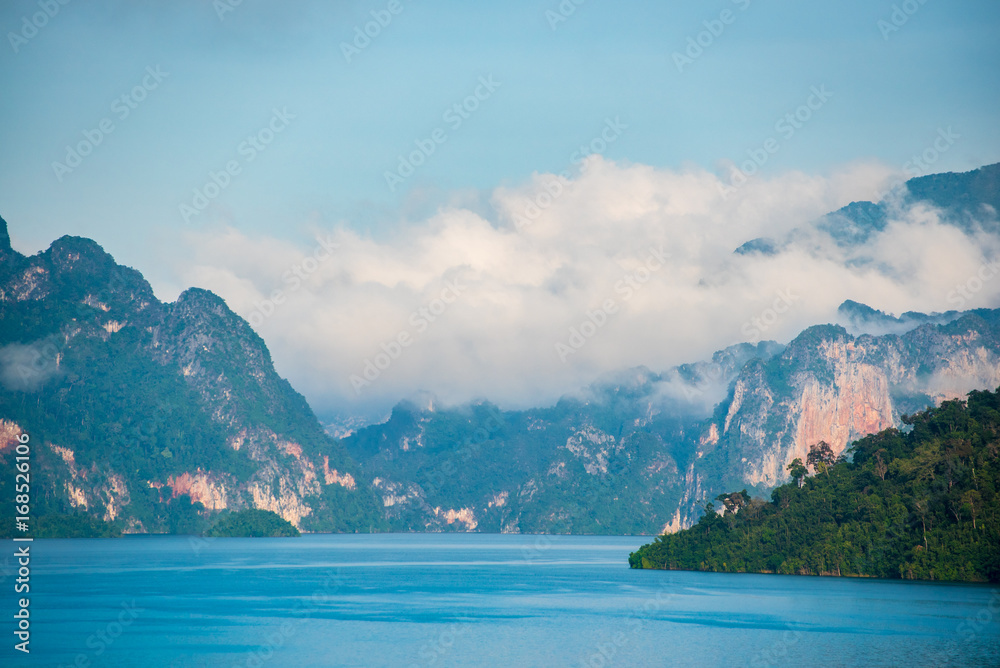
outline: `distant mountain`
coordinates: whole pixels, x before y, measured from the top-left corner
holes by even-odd
[[[305,531],[366,531],[385,527],[378,501],[339,442],[325,434],[303,397],[275,373],[266,344],[218,296],[200,289],[187,290],[172,304],[160,304],[139,272],[120,266],[92,240],[65,236],[34,257],[25,257],[11,249],[5,221],[0,223],[0,495],[13,498],[13,447],[16,436],[24,431],[32,437],[32,505],[35,516],[87,513],[129,532],[191,532],[205,527],[213,513],[226,509],[256,508],[273,511]]]
[[[19,433],[32,435],[33,511],[52,533],[189,532],[206,528],[222,510],[260,509],[274,512],[303,531],[437,530],[629,534],[674,531],[697,522],[708,498],[740,487],[763,495],[787,480],[786,465],[822,439],[840,455],[854,439],[902,424],[902,416],[1000,383],[1000,310],[890,315],[855,301],[843,302],[834,323],[808,328],[787,345],[770,342],[734,345],[706,360],[659,371],[641,367],[609,373],[551,406],[507,412],[486,401],[444,409],[428,395],[399,403],[380,425],[358,418],[339,418],[322,427],[302,396],[275,373],[266,345],[218,296],[200,289],[186,290],[174,304],[161,304],[139,272],[120,266],[93,241],[66,236],[35,257],[26,257],[12,250],[5,222],[0,220],[0,494],[12,497],[14,444]],[[900,202],[926,201],[941,209],[948,224],[993,230],[1000,201],[1000,164],[971,172],[919,178],[880,203],[856,202],[783,240],[751,239],[737,252],[768,255],[814,234],[828,234],[840,244],[858,245],[884,226]]]
[[[713,394],[724,398],[726,389],[748,360],[766,358],[782,348],[771,342],[756,345],[742,344],[716,354],[711,362],[681,366],[659,375],[643,367],[607,376],[575,396],[567,396],[553,407],[506,412],[489,403],[479,403],[454,409],[426,408],[407,402],[397,406],[387,423],[365,427],[343,441],[381,495],[393,526],[409,530],[468,530],[518,532],[607,533],[642,533],[661,526],[665,508],[676,506],[686,490],[684,474],[693,454],[690,414],[710,415]]]
[[[827,214],[809,226],[793,230],[783,239],[760,238],[749,240],[736,249],[737,254],[763,253],[773,254],[785,246],[803,239],[811,229],[830,237],[838,245],[844,247],[860,247],[875,234],[885,229],[892,213],[922,202],[941,210],[943,222],[957,227],[968,233],[980,228],[988,233],[1000,235],[1000,163],[963,173],[944,173],[914,178],[906,181],[905,187],[889,193],[877,203],[866,201],[853,202],[832,213]]]
[[[866,334],[878,334],[889,333],[902,334],[924,324],[946,324],[960,317],[961,313],[957,311],[950,311],[943,313],[924,314],[915,312],[906,312],[897,317],[875,309],[852,300],[846,300],[838,309],[839,324],[844,326],[853,335]]]
[[[1000,309],[964,313],[945,325],[927,322],[901,334],[852,336],[838,325],[811,327],[785,347],[772,342],[734,346],[715,355],[711,361],[677,367],[661,374],[642,368],[609,375],[575,396],[567,396],[551,408],[504,412],[487,402],[453,409],[421,409],[412,404],[399,404],[385,424],[365,427],[343,441],[377,489],[395,526],[412,530],[460,530],[575,533],[654,533],[689,526],[698,519],[705,501],[724,491],[746,487],[762,495],[787,479],[786,465],[795,457],[805,458],[811,445],[823,440],[839,455],[854,439],[900,424],[901,416],[965,394],[969,389],[1000,387]]]

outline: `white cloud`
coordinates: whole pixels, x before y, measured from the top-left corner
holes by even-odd
[[[814,228],[776,255],[734,255],[733,249],[755,237],[783,238],[788,232],[854,200],[872,197],[894,174],[877,164],[852,165],[825,177],[792,172],[769,180],[753,179],[726,199],[716,175],[696,168],[674,171],[593,159],[571,184],[553,175],[538,175],[519,188],[498,188],[491,194],[498,222],[459,208],[443,209],[428,219],[399,226],[395,237],[375,240],[346,227],[315,232],[339,246],[326,258],[321,250],[227,228],[189,233],[187,257],[178,264],[178,281],[214,290],[254,325],[268,343],[279,368],[320,412],[380,409],[423,388],[449,404],[483,396],[509,407],[546,403],[591,381],[602,372],[640,364],[658,370],[708,357],[713,351],[747,339],[745,325],[755,317],[768,323],[761,337],[786,341],[808,325],[833,321],[838,304],[849,298],[892,312],[948,310],[947,294],[997,249],[995,238],[974,238],[938,221],[933,211],[920,208],[904,212],[860,251],[844,251]],[[561,361],[555,343],[569,344],[571,327],[586,328],[587,312],[612,299],[617,309],[581,348]],[[366,361],[386,362],[404,331],[412,342],[358,394],[349,376],[362,376]],[[1000,282],[979,290],[969,307],[996,303]],[[261,323],[261,304],[280,288],[284,301]],[[772,321],[768,309],[790,290],[793,303]],[[650,278],[626,300],[625,282],[642,278],[644,265]],[[666,267],[649,268],[650,250],[670,254]],[[453,304],[436,301],[459,291]],[[322,259],[302,266],[316,252]]]

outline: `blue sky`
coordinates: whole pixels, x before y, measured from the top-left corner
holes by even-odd
[[[517,0],[501,3],[401,2],[402,11],[348,64],[339,46],[388,2],[274,3],[247,0],[222,16],[207,2],[70,2],[15,53],[8,33],[21,31],[23,18],[40,10],[36,2],[4,2],[0,24],[8,36],[0,52],[0,73],[7,93],[0,102],[0,212],[12,223],[14,238],[35,251],[65,232],[95,236],[124,259],[145,264],[151,239],[184,225],[177,207],[233,157],[240,142],[266,125],[275,106],[296,115],[289,127],[193,222],[203,225],[225,218],[242,229],[296,235],[307,218],[385,231],[460,194],[524,182],[534,172],[564,170],[577,147],[595,137],[607,118],[619,117],[629,128],[605,153],[612,159],[674,169],[691,163],[712,170],[728,159],[738,161],[774,133],[774,122],[804,102],[812,85],[825,85],[835,95],[810,124],[764,166],[764,173],[795,169],[818,173],[855,160],[874,158],[896,167],[927,145],[939,126],[953,125],[965,140],[935,165],[934,171],[961,170],[1000,160],[1000,40],[1000,6],[991,1],[927,2],[886,40],[877,23],[893,12],[892,2],[807,3],[773,0],[656,3],[585,1],[552,30],[546,11],[559,11],[559,2]],[[442,112],[472,93],[480,76],[492,74],[502,86],[394,193],[383,175],[442,123]],[[115,132],[60,183],[51,165],[105,117],[115,122]],[[681,73],[671,58],[725,9],[734,21]],[[111,102],[141,82],[148,65],[170,74],[125,120],[117,121]]]
[[[64,233],[94,238],[122,263],[141,269],[164,300],[193,284],[216,291],[248,318],[290,267],[313,248],[316,231],[336,233],[345,251],[313,276],[278,317],[258,326],[282,371],[323,410],[335,412],[356,400],[347,379],[441,289],[440,281],[462,274],[477,287],[406,361],[389,371],[370,402],[384,407],[408,391],[428,388],[460,400],[483,393],[485,378],[513,403],[548,400],[612,368],[688,362],[741,339],[741,326],[790,284],[803,285],[816,263],[792,254],[763,267],[723,268],[735,246],[758,234],[775,234],[876,190],[875,186],[933,144],[942,129],[958,136],[923,172],[963,171],[1000,161],[1000,6],[993,0],[806,3],[783,0],[639,2],[511,0],[506,2],[242,2],[220,15],[218,7],[235,0],[112,2],[17,0],[0,6],[0,82],[0,209],[18,249],[33,254]],[[985,257],[981,240],[959,238],[914,219],[916,227],[900,237],[951,250],[904,267],[883,285],[841,256],[808,302],[767,334],[784,341],[850,297],[890,311],[946,309],[952,284]],[[673,244],[675,265],[621,317],[618,331],[565,364],[551,350],[579,314],[602,300],[626,267],[654,244]],[[517,199],[546,181],[540,174],[571,171],[580,147],[596,140],[604,160],[517,240],[508,232]],[[777,139],[752,183],[726,204],[717,198],[718,185],[752,154],[762,155],[769,139]],[[422,144],[435,149],[391,190],[385,175]],[[375,18],[387,24],[348,60],[342,47]],[[877,251],[883,267],[905,262],[897,242]],[[97,145],[68,171],[67,148],[92,141]],[[796,111],[809,117],[789,136],[775,124]],[[485,330],[484,302],[507,314]],[[207,188],[213,195],[197,215],[183,214]],[[691,327],[657,339],[681,314]],[[510,343],[541,320],[546,331]],[[451,355],[454,368],[439,373],[441,355]],[[991,288],[976,297],[985,305],[996,297]],[[610,125],[614,142],[597,141]],[[510,344],[516,360],[496,352]],[[467,105],[458,124],[454,105]],[[678,68],[676,53],[692,57]]]

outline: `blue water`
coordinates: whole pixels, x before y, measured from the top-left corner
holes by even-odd
[[[465,534],[325,536],[290,539],[210,539],[152,536],[105,540],[34,541],[32,549],[32,654],[26,658],[13,650],[10,560],[3,561],[3,645],[0,661],[5,666],[386,666],[873,666],[1000,666],[1000,586],[932,584],[850,579],[628,570],[626,555],[648,539],[613,537],[553,537]]]

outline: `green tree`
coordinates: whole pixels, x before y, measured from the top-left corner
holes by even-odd
[[[789,472],[797,487],[802,487],[802,482],[808,471],[808,470],[800,458],[795,458],[786,468]]]
[[[811,446],[807,458],[807,465],[812,467],[816,472],[823,472],[829,475],[829,468],[836,462],[836,458],[833,453],[832,449],[826,441],[822,441]]]
[[[716,498],[727,508],[723,517],[710,511],[689,529],[661,537],[630,555],[630,566],[638,568],[860,576],[919,579],[1000,582],[1000,390],[993,392],[970,392],[967,401],[946,401],[939,407],[906,418],[912,429],[907,433],[892,429],[859,439],[851,446],[852,461],[835,458],[818,444],[811,462],[825,475],[806,477],[806,466],[798,459],[788,466],[794,482],[773,489],[770,503],[745,497],[746,491],[722,494]]]

